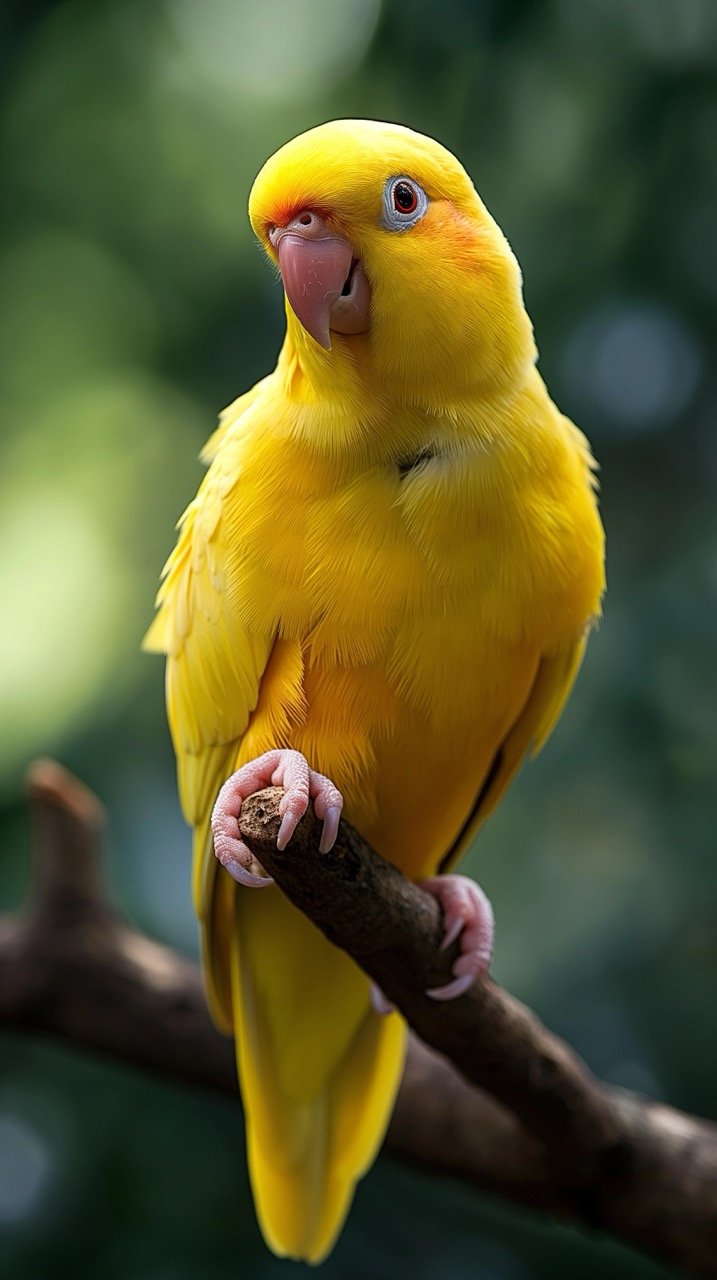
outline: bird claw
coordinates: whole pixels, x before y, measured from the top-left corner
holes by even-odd
[[[248,868],[261,866],[237,834],[238,821],[243,801],[256,792],[271,785],[284,787],[284,792],[279,807],[281,822],[277,838],[277,849],[284,851],[312,799],[316,815],[323,821],[320,849],[324,854],[332,848],[337,836],[343,801],[341,794],[330,780],[310,768],[305,758],[299,752],[287,749],[277,749],[268,752],[243,766],[225,782],[219,793],[212,816],[212,829],[215,855],[233,878],[247,887],[262,888],[274,882],[268,875],[256,875]]]
[[[283,851],[289,842],[295,830],[297,823],[296,817],[291,813],[285,813],[282,817],[276,842],[278,850]]]
[[[249,870],[239,859],[225,857],[220,860],[234,880],[247,887],[254,888],[264,888],[274,883],[273,878],[266,873],[258,875]],[[259,868],[260,864],[253,858],[251,863]]]
[[[492,907],[482,889],[474,881],[462,876],[439,876],[421,882],[421,887],[437,900],[443,911],[445,931],[440,950],[445,951],[460,937],[460,953],[452,968],[453,979],[443,986],[426,990],[426,994],[434,1000],[445,1001],[458,998],[470,988],[476,979],[488,971],[492,957],[494,926]]]
[[[319,850],[323,854],[328,853],[334,845],[337,838],[341,813],[341,804],[331,804],[326,807]]]
[[[473,985],[476,975],[468,974],[454,978],[451,982],[439,987],[426,989],[425,994],[435,1000],[440,1001],[448,1001],[457,998],[463,994]]]

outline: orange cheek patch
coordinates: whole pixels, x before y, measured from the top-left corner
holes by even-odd
[[[476,273],[491,272],[495,263],[496,247],[488,228],[468,218],[448,202],[442,201],[435,206],[436,217],[432,221],[431,229],[440,248],[441,256],[461,269],[466,269]]]
[[[440,232],[447,240],[466,254],[480,254],[481,232],[480,227],[460,213],[453,205],[442,201],[438,207]]]
[[[479,254],[481,243],[484,237],[481,227],[463,215],[449,201],[441,200],[430,203],[428,214],[409,231],[412,236],[421,237],[426,243],[433,242],[440,247],[441,257],[450,256],[452,247],[456,247],[461,255]]]

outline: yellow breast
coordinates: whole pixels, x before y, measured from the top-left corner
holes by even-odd
[[[313,766],[332,777],[345,795],[347,816],[383,852],[414,877],[433,869],[460,829],[497,750],[527,700],[541,659],[577,633],[597,611],[602,585],[602,540],[589,478],[587,452],[579,433],[557,414],[536,374],[501,426],[499,447],[458,425],[452,435],[418,412],[398,424],[369,422],[385,450],[356,448],[318,451],[315,434],[302,433],[302,406],[290,405],[271,387],[277,403],[254,406],[226,447],[232,467],[224,500],[230,555],[226,589],[228,603],[248,631],[279,636],[239,758],[245,760],[285,741],[305,753]]]

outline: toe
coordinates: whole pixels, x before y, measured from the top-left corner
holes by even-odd
[[[263,888],[273,883],[273,879],[266,874],[249,849],[237,836],[227,832],[220,824],[212,821],[215,856],[235,881],[248,887]]]
[[[272,877],[267,876],[248,848],[240,839],[238,822],[244,800],[268,784],[279,753],[269,752],[245,764],[226,781],[220,790],[212,814],[211,824],[215,856],[237,882],[250,887],[266,887],[273,883]]]
[[[465,993],[477,978],[488,971],[492,954],[494,925],[491,905],[482,889],[472,881],[462,876],[432,877],[422,883],[422,887],[436,899],[443,910],[445,931],[440,950],[445,951],[459,939],[459,954],[452,967],[452,980],[442,987],[429,989],[427,993],[432,999],[451,1000]]]
[[[343,797],[332,781],[323,775],[311,770],[310,775],[310,791],[311,797],[317,817],[323,820],[323,829],[319,848],[322,853],[328,853],[335,843],[338,833],[340,819],[343,806]]]
[[[309,801],[309,768],[305,759],[299,752],[287,749],[281,751],[271,779],[273,784],[285,788],[279,806],[279,810],[282,820],[277,838],[277,847],[281,850],[286,848],[299,822],[306,812]]]

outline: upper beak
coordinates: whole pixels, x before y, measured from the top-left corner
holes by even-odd
[[[352,247],[346,240],[331,233],[324,219],[311,210],[305,210],[292,219],[286,226],[271,228],[269,238],[278,255],[279,266],[286,295],[292,310],[306,331],[326,350],[331,350],[330,326],[331,310],[348,284],[354,257]]]

